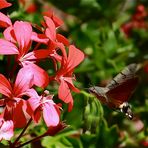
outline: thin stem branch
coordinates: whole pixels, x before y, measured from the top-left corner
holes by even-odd
[[[24,133],[30,124],[32,120],[32,119],[31,117],[26,126],[27,127],[25,127],[17,138],[12,145],[14,145],[11,147],[15,147],[15,146]]]
[[[42,138],[48,135],[45,133],[37,137],[26,142],[14,148],[19,148],[23,147],[23,146],[33,142],[37,141]]]

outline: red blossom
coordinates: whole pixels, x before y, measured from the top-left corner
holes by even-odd
[[[141,140],[141,145],[144,147],[148,147],[148,140],[143,140],[142,142]]]
[[[132,16],[132,20],[143,20],[147,15],[147,13],[145,9],[144,5],[138,5],[136,9],[136,11],[134,15]]]
[[[5,39],[0,39],[0,45],[1,43],[0,50],[0,54],[5,55],[13,55],[11,54],[17,55],[16,60],[20,65],[24,67],[26,66],[34,72],[34,84],[41,87],[46,87],[48,84],[48,74],[42,69],[38,66],[34,64],[37,60],[47,57],[49,53],[48,50],[33,50],[33,51],[28,53],[29,49],[30,49],[32,40],[31,39],[32,33],[32,29],[31,24],[27,22],[17,21],[16,21],[13,26],[9,26],[4,32]],[[41,79],[38,79],[39,78]]]
[[[52,10],[48,10],[50,11],[43,12],[43,16],[46,16],[52,19],[56,27],[60,27],[63,23],[63,21],[58,17],[54,14]]]
[[[71,45],[70,44],[69,49],[68,57],[63,57],[62,64],[61,62],[61,67],[57,73],[56,72],[55,80],[59,82],[60,84],[59,88],[58,93],[59,98],[64,101],[64,102],[69,104],[69,112],[72,109],[73,105],[73,100],[72,96],[70,92],[70,88],[71,89],[76,92],[80,92],[79,91],[73,84],[72,80],[76,80],[75,79],[73,75],[74,68],[80,64],[83,60],[84,59],[84,55],[83,52],[82,52],[73,45]]]
[[[126,35],[129,36],[130,36],[131,33],[133,29],[142,29],[140,28],[144,29],[148,29],[148,24],[145,20],[146,16],[147,18],[147,13],[144,6],[142,5],[138,5],[136,9],[136,11],[133,15],[130,21],[122,25],[121,28]]]
[[[38,122],[41,116],[41,112],[43,112],[43,117],[45,122],[47,126],[48,127],[53,126],[57,126],[59,124],[60,118],[60,113],[59,106],[54,103],[52,99],[54,97],[51,95],[43,96],[39,96],[34,89],[30,89],[29,91],[28,89],[27,95],[31,98],[28,101],[28,102],[31,107],[33,111],[32,117],[36,123]]]
[[[0,85],[0,93],[4,95],[5,96],[2,100],[1,98],[0,104],[1,106],[5,106],[4,110],[2,114],[2,119],[3,117],[4,121],[8,121],[12,120],[15,128],[21,128],[25,126],[27,122],[27,108],[28,110],[27,102],[24,100],[22,98],[26,91],[33,86],[32,79],[33,81],[33,75],[31,71],[30,70],[29,74],[27,70],[26,72],[26,68],[21,68],[23,69],[20,69],[16,78],[14,85],[10,85],[12,84],[1,74],[0,75],[0,80],[1,78]]]
[[[49,95],[46,91],[41,95],[39,96],[35,89],[31,87],[35,85],[41,87],[45,87],[49,84],[49,80],[56,80],[59,84],[58,96],[64,102],[69,104],[68,108],[69,112],[73,106],[73,99],[70,90],[77,92],[80,90],[74,86],[73,81],[75,78],[73,74],[75,67],[79,65],[84,59],[84,55],[82,51],[81,51],[73,45],[70,45],[69,41],[62,35],[57,33],[57,29],[63,24],[63,21],[53,14],[54,13],[49,11],[44,13],[44,22],[42,22],[42,28],[39,28],[41,34],[34,32],[30,22],[17,21],[12,24],[10,18],[2,13],[0,13],[0,27],[3,27],[5,29],[3,33],[4,37],[3,39],[0,39],[0,55],[13,55],[15,61],[21,68],[17,74],[16,79],[14,83],[7,79],[4,75],[0,74],[0,92],[2,95],[2,99],[0,99],[0,106],[5,107],[0,117],[0,139],[10,140],[14,133],[13,132],[15,128],[22,128],[28,126],[27,122],[31,117],[37,124],[42,116],[49,130],[44,135],[54,135],[58,132],[67,126],[60,121],[60,112],[61,106],[53,102],[53,95]],[[48,58],[53,59],[55,65],[56,74],[50,79],[46,71],[37,65],[37,62]],[[36,47],[32,50],[32,42],[35,41]],[[45,48],[40,49],[40,44],[44,44]],[[60,66],[58,70],[56,66],[59,62]],[[29,98],[28,100],[22,99],[27,96]],[[7,3],[7,7],[12,4],[2,1]],[[23,3],[26,3],[26,1],[19,0]],[[68,50],[68,56],[67,53],[67,48]]]
[[[34,41],[46,44],[49,47],[47,48],[49,52],[48,51],[49,57],[50,57],[55,59],[60,62],[61,62],[62,58],[63,55],[64,57],[66,53],[64,45],[65,46],[69,46],[69,42],[68,39],[66,39],[63,35],[59,34],[56,33],[57,25],[58,27],[60,26],[56,24],[61,24],[61,22],[56,19],[58,21],[52,20],[56,17],[52,16],[49,17],[47,14],[47,16],[44,16],[44,20],[45,20],[42,24],[44,28],[44,30],[43,34],[38,34],[34,32],[33,32],[32,36],[32,40],[34,40]],[[58,50],[61,50],[62,54],[62,56],[57,53]]]
[[[61,43],[62,43],[67,46],[69,45],[69,41],[62,35],[56,34],[56,30],[62,23],[60,21],[56,21],[55,22],[54,17],[52,17],[44,16],[44,18],[45,22],[42,22],[43,27],[44,25],[45,30],[45,34],[53,44],[54,42],[55,44],[60,42]]]

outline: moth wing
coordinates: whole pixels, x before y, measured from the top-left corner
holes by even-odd
[[[107,104],[110,108],[118,107],[124,102],[128,101],[129,98],[135,89],[138,83],[139,78],[135,76],[135,74],[140,67],[140,66],[141,65],[133,63],[135,64],[131,64],[126,67],[115,77],[110,82],[106,87],[98,87],[96,86],[89,88],[89,91],[97,97],[102,103]]]
[[[132,77],[134,78],[127,79],[123,82],[117,86],[115,87],[110,88],[108,92],[107,91],[106,95],[109,99],[109,101],[115,104],[115,106],[119,107],[119,105],[120,105],[124,102],[128,101],[129,97],[131,96],[135,89],[138,83],[139,79],[138,77]]]
[[[97,97],[102,103],[106,104],[107,100],[106,99],[106,93],[108,90],[108,88],[104,87],[93,86],[93,87],[88,88],[89,92]]]
[[[115,88],[123,83],[127,80],[131,79],[135,77],[135,74],[139,68],[139,65],[134,63],[135,64],[131,64],[126,67],[117,75],[112,79],[106,87],[110,89],[111,89]]]

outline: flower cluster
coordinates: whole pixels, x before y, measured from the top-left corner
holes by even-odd
[[[4,29],[3,34],[3,38],[0,39],[0,55],[5,55],[7,59],[8,65],[7,69],[11,67],[6,75],[0,74],[0,94],[2,94],[2,98],[0,100],[0,106],[4,108],[0,116],[0,139],[10,140],[13,135],[16,128],[22,128],[26,126],[27,122],[31,119],[38,124],[40,118],[43,117],[45,123],[50,130],[51,127],[58,126],[60,122],[60,115],[61,105],[55,103],[52,95],[46,90],[44,90],[43,94],[38,94],[34,86],[40,87],[44,89],[48,86],[51,81],[56,81],[59,85],[58,92],[58,96],[63,102],[68,104],[68,110],[70,111],[73,106],[73,99],[70,91],[72,90],[79,93],[79,89],[74,86],[73,81],[75,78],[73,74],[75,67],[79,65],[84,59],[84,55],[82,51],[81,51],[73,45],[70,45],[69,41],[61,34],[57,33],[57,29],[63,24],[63,21],[61,20],[51,12],[47,12],[43,14],[43,21],[41,22],[42,26],[41,27],[26,21],[16,21],[12,23],[11,19],[6,15],[0,12],[0,27]],[[39,62],[48,58],[52,59],[55,66],[55,74],[51,76],[41,67],[39,66]],[[0,3],[0,8],[4,8],[12,5],[3,0],[3,3]],[[13,59],[13,67],[11,62]]]
[[[124,33],[128,36],[130,36],[131,33],[133,29],[138,29],[142,28],[144,29],[148,29],[148,22],[147,24],[146,19],[148,15],[147,11],[146,11],[144,6],[142,5],[138,5],[135,12],[132,17],[130,21],[122,25],[121,27]]]

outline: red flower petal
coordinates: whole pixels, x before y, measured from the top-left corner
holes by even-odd
[[[70,45],[69,47],[69,51],[67,63],[67,67],[68,71],[71,71],[72,70],[83,61],[84,57],[84,53],[77,48],[73,45]]]
[[[26,95],[30,97],[27,101],[31,109],[31,114],[30,114],[35,122],[38,123],[39,120],[41,116],[41,111],[39,107],[41,103],[40,100],[41,98],[37,93],[35,89],[29,89],[26,93]]]
[[[63,23],[63,21],[59,18],[53,14],[52,19],[53,20],[56,27],[58,27],[62,25]]]
[[[26,67],[26,70],[29,74],[31,72],[33,75],[33,84],[37,86],[45,88],[48,84],[49,82],[49,77],[47,73],[43,69],[38,66],[34,64],[30,64],[24,67]]]
[[[7,2],[6,0],[1,0],[0,3],[0,9],[7,8],[5,7],[9,7],[13,4]]]
[[[58,34],[56,36],[57,41],[62,43],[66,46],[69,46],[70,43],[69,43],[68,39],[63,36],[64,35]]]
[[[33,119],[36,123],[38,123],[41,116],[41,110],[40,106],[41,104],[40,99],[40,95],[39,97],[37,93],[34,89],[30,89],[28,93],[27,91],[27,95],[31,96],[31,98],[27,100],[28,103],[31,109],[31,114],[30,114]]]
[[[67,83],[68,81],[68,87],[69,85],[71,89],[76,92],[79,93],[81,91],[79,89],[75,87],[72,81],[72,78],[70,77],[64,77],[64,79]]]
[[[34,89],[29,89],[26,93],[30,98],[31,99],[27,100],[31,107],[34,112],[39,106],[40,104],[40,97]]]
[[[25,67],[23,68],[21,68],[18,73],[17,76],[13,90],[15,95],[15,96],[19,96],[23,93],[28,89],[32,87],[33,85],[33,75],[32,70]]]
[[[63,23],[63,21],[61,19],[54,15],[53,11],[51,10],[52,11],[48,10],[50,11],[43,12],[43,15],[51,18],[53,21],[56,27],[58,27],[62,25]]]
[[[56,39],[56,28],[54,22],[52,21],[53,20],[48,17],[44,16],[44,19],[48,28],[45,30],[45,33],[48,38],[53,41]]]
[[[66,60],[67,59],[67,55],[66,50],[63,44],[64,43],[56,43],[57,48],[59,48],[60,49],[62,53],[62,57]],[[61,61],[60,60],[60,62],[61,62]]]
[[[17,41],[22,54],[27,52],[29,48],[31,39],[32,32],[32,28],[30,24],[31,23],[20,21],[16,21],[14,24],[14,31],[16,38]]]
[[[14,128],[13,121],[11,120],[5,121],[1,120],[2,124],[0,128],[0,140],[5,139],[6,140],[10,140],[13,135],[14,135],[14,130],[13,132]]]
[[[13,117],[14,127],[17,128],[21,128],[25,127],[25,126],[27,123],[26,108],[27,110],[26,106],[27,108],[27,102],[24,100],[19,100],[16,104],[15,108],[14,106],[13,109]]]
[[[16,40],[14,34],[13,26],[9,26],[9,27],[5,29],[3,33],[6,40],[12,42],[12,43],[16,43]]]
[[[2,54],[6,55],[15,54],[18,54],[19,53],[17,47],[12,43],[6,40],[2,39],[0,39],[0,54],[4,55]]]
[[[38,49],[40,50],[35,50],[31,52],[30,52],[23,57],[23,60],[27,61],[28,60],[34,60],[47,58],[49,55],[49,50],[45,49]]]
[[[40,110],[37,109],[34,113],[32,117],[36,124],[37,123],[38,123],[41,117],[41,110],[39,109]]]
[[[37,34],[36,32],[32,32],[31,40],[32,38],[32,40],[40,43],[47,44],[49,40],[44,34]]]
[[[0,93],[1,93],[6,96],[9,97],[10,97],[12,90],[11,86],[8,80],[1,74],[0,75]]]
[[[59,115],[59,114],[56,109],[54,105],[52,103],[48,102],[47,102],[43,104],[43,117],[47,126],[48,127],[53,126],[57,126],[58,125],[60,120]]]
[[[46,36],[52,41],[56,40],[56,37],[54,32],[53,29],[47,28],[45,31]]]
[[[66,103],[67,103],[71,102],[72,98],[69,87],[68,87],[67,83],[63,80],[61,80],[59,88],[58,93],[59,98],[62,100]]]
[[[0,27],[2,27],[6,28],[10,26],[12,26],[12,25],[11,21],[9,17],[0,12]]]
[[[68,104],[70,105],[68,110],[71,111],[71,110],[73,106],[73,99],[69,88],[67,83],[63,80],[61,80],[59,88],[58,93],[59,98],[66,103],[70,103]]]

